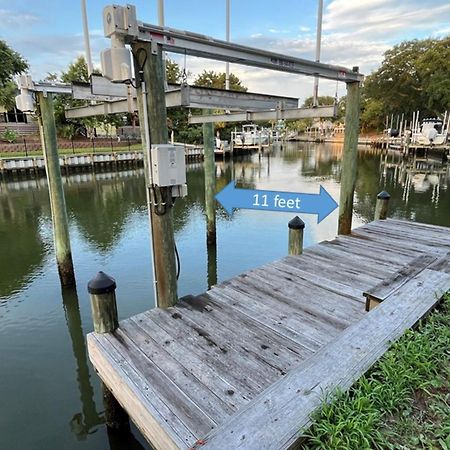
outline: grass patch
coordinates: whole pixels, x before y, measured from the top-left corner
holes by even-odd
[[[413,331],[407,331],[403,337],[389,349],[371,370],[357,381],[347,393],[338,392],[331,402],[326,404],[314,415],[312,427],[305,432],[306,440],[302,445],[302,449],[352,450],[387,449],[398,450],[429,449],[450,450],[450,291],[444,298],[440,307],[431,314]]]
[[[80,154],[105,153],[111,153],[111,147],[106,146],[102,147],[96,147],[94,153],[92,147],[82,148],[76,148],[73,150],[70,148],[58,149],[59,155]],[[0,158],[22,157],[26,157],[27,153],[24,151],[18,151],[16,152],[0,152]],[[28,151],[28,157],[39,156],[43,156],[42,150],[35,151]],[[134,144],[130,146],[130,152],[131,151],[142,151],[142,144]],[[126,145],[126,147],[114,147],[114,152],[124,152],[129,151],[129,149]]]

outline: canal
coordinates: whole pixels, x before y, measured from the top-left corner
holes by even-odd
[[[64,179],[78,291],[61,292],[53,253],[50,209],[45,179],[33,180],[19,179],[0,182],[0,231],[1,247],[0,270],[0,450],[88,449],[149,449],[137,432],[127,438],[107,434],[104,424],[99,380],[88,363],[84,335],[93,329],[86,284],[100,269],[116,278],[119,316],[124,318],[153,307],[149,234],[143,169],[118,172],[74,174]],[[251,268],[284,256],[287,252],[287,223],[293,215],[282,213],[239,210],[231,218],[217,205],[217,251],[207,252],[202,163],[188,165],[188,197],[177,201],[174,210],[176,240],[181,261],[179,296],[200,293],[210,286]],[[390,216],[450,227],[450,170],[439,160],[405,162],[395,154],[383,155],[378,151],[361,148],[359,152],[359,170],[356,194],[354,227],[373,219],[377,192],[384,189],[392,194]],[[260,157],[256,154],[233,162],[216,162],[218,191],[235,178],[239,187],[274,190],[317,193],[321,184],[338,201],[342,150],[341,145],[309,144],[289,144],[282,149],[278,147]],[[337,228],[337,210],[317,226],[315,216],[302,216],[306,224],[305,246],[333,237]]]

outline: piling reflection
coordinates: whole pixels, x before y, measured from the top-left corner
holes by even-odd
[[[98,431],[100,427],[105,427],[105,421],[103,415],[98,413],[94,398],[94,389],[91,382],[90,366],[88,362],[87,352],[79,305],[78,295],[76,289],[62,289],[63,304],[67,326],[71,341],[73,354],[76,362],[76,369],[80,403],[81,403],[81,411],[74,414],[69,423],[71,432],[75,435],[78,440],[83,441],[87,439],[89,435]],[[110,450],[121,450],[125,449],[138,450],[144,450],[145,448],[135,437],[132,432],[116,432],[112,430],[106,429]]]
[[[217,244],[216,242],[212,244],[207,244],[207,281],[208,289],[217,284],[218,277],[217,266]]]
[[[75,413],[70,422],[70,427],[72,432],[76,435],[79,440],[85,440],[88,435],[96,431],[100,425],[104,424],[104,419],[98,414],[94,400],[94,390],[91,384],[91,377],[88,363],[84,332],[83,331],[78,298],[76,289],[62,289],[62,295],[66,321],[72,345],[73,354],[76,362],[78,387],[80,396],[81,406],[81,412]]]

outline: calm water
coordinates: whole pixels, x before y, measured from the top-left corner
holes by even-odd
[[[142,170],[107,174],[79,174],[64,179],[78,292],[61,292],[54,261],[49,204],[45,179],[0,183],[0,234],[1,244],[0,273],[0,450],[73,449],[135,449],[148,448],[137,432],[126,438],[108,435],[102,422],[102,407],[98,380],[87,359],[84,337],[92,328],[88,295],[86,289],[87,282],[100,269],[116,278],[119,315],[123,318],[153,307],[148,226],[143,174]],[[189,197],[177,202],[174,210],[176,239],[181,259],[180,295],[202,292],[217,279],[222,281],[248,269],[283,256],[287,249],[287,222],[293,217],[289,214],[253,211],[238,211],[230,218],[218,207],[218,255],[207,255],[205,234],[203,168],[198,164],[188,167]],[[417,162],[423,173],[412,174],[396,155],[384,156],[362,148],[359,154],[359,176],[357,185],[354,226],[372,220],[376,195],[382,188],[392,193],[391,216],[450,226],[449,170],[438,161],[425,163]],[[317,193],[321,183],[338,201],[341,146],[301,144],[274,150],[260,159],[255,155],[244,160],[217,164],[218,190],[234,178],[243,187]],[[306,225],[305,246],[333,237],[337,226],[337,211],[319,225],[315,225],[315,216],[303,216]]]

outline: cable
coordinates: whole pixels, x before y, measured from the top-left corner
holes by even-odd
[[[177,273],[176,278],[178,281],[180,274],[181,270],[181,266],[179,254],[177,248],[176,244],[174,241],[174,246],[177,263]]]

